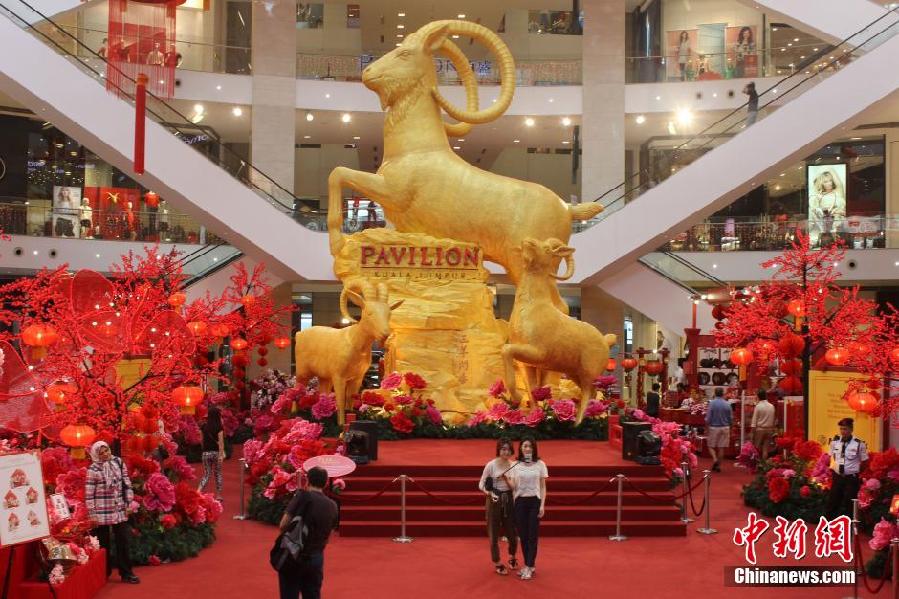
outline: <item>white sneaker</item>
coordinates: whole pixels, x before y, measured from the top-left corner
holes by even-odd
[[[520,579],[523,580],[530,580],[532,577],[532,570],[526,566],[521,569],[521,570],[519,574]]]

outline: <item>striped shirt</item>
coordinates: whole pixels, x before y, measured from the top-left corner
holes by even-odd
[[[85,502],[91,517],[97,521],[98,525],[113,525],[128,520],[127,509],[134,497],[131,481],[128,476],[127,468],[119,457],[112,457],[115,466],[120,469],[122,481],[113,488],[107,487],[103,477],[103,467],[101,463],[95,462],[88,468],[86,477]]]

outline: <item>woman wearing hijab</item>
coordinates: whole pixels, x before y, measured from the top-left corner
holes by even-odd
[[[109,445],[105,442],[99,441],[92,445],[90,452],[92,463],[87,472],[86,478],[85,501],[90,515],[97,523],[96,535],[101,545],[107,552],[107,577],[112,573],[112,560],[110,550],[110,539],[114,536],[116,551],[116,560],[122,581],[131,584],[137,584],[141,580],[133,573],[129,552],[129,537],[131,533],[128,523],[128,509],[133,499],[133,491],[126,467],[121,459],[112,455]]]

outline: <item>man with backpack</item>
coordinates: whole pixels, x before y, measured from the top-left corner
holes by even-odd
[[[338,514],[337,504],[323,493],[328,481],[327,470],[315,466],[306,473],[307,482],[306,489],[298,491],[288,505],[287,509],[280,522],[280,530],[288,537],[297,526],[301,527],[301,536],[294,535],[293,539],[300,539],[302,546],[296,559],[288,558],[278,570],[280,594],[281,599],[319,599],[323,580],[323,553],[331,532],[336,526]]]

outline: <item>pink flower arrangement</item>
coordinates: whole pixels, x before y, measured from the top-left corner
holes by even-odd
[[[513,425],[522,424],[524,421],[524,416],[519,408],[512,410],[508,410],[503,417],[503,420],[509,425]]]
[[[524,420],[524,424],[529,427],[534,428],[544,421],[545,417],[545,412],[541,409],[533,409],[525,416]]]
[[[175,503],[175,491],[174,486],[165,475],[157,472],[150,475],[146,480],[144,486],[145,494],[143,498],[143,505],[148,509],[154,511],[167,512],[171,510]]]
[[[584,418],[594,418],[599,417],[608,412],[609,406],[608,402],[592,399],[588,401],[584,414]]]
[[[312,415],[317,420],[322,420],[331,416],[336,412],[337,407],[335,398],[333,394],[321,394],[317,403],[312,408]]]
[[[502,379],[497,379],[490,388],[488,393],[492,397],[497,398],[501,396],[506,390],[504,382]]]
[[[191,481],[196,479],[196,471],[187,462],[186,458],[184,456],[176,455],[172,455],[163,462],[163,467],[170,470],[179,481]]]
[[[497,403],[490,407],[487,413],[487,418],[494,421],[499,421],[503,419],[503,418],[510,409],[507,403]]]
[[[824,452],[817,460],[811,470],[810,477],[819,484],[823,485],[830,481],[831,477],[830,459],[830,455]]]
[[[259,458],[263,447],[263,443],[257,439],[250,439],[245,442],[243,446],[243,456],[248,464],[254,464]]]
[[[199,445],[202,440],[202,433],[194,416],[185,414],[181,416],[179,423],[178,430],[181,434],[186,444],[191,445]]]
[[[429,405],[426,409],[426,414],[431,423],[435,425],[441,425],[443,422],[442,416],[439,410],[433,406]]]
[[[271,414],[261,413],[256,416],[253,423],[254,433],[257,437],[259,437],[277,428],[277,422]]]
[[[403,394],[395,397],[394,398],[395,403],[402,406],[406,406],[411,404],[414,402],[414,398],[408,395]]]
[[[551,387],[545,386],[531,391],[531,396],[534,402],[537,402],[549,400],[552,396],[552,392]]]
[[[467,422],[468,427],[473,427],[488,421],[489,417],[488,412],[483,410],[479,410],[472,414],[472,415]]]
[[[403,381],[403,376],[397,372],[393,372],[382,380],[381,389],[389,390],[393,390],[399,388]]]
[[[577,407],[573,400],[567,399],[551,402],[551,408],[556,418],[560,421],[572,421],[576,419]]]
[[[282,495],[284,491],[291,493],[295,492],[298,487],[297,479],[297,475],[286,471],[279,466],[273,467],[273,479],[266,488],[262,495],[269,499],[274,499],[277,495]]]
[[[747,441],[742,445],[740,453],[736,461],[737,465],[745,468],[753,473],[757,470],[760,457],[757,450],[752,442]]]
[[[889,546],[891,539],[899,535],[899,529],[894,523],[887,521],[882,518],[875,526],[873,530],[872,537],[869,542],[869,546],[876,551],[882,550]]]
[[[609,388],[614,385],[617,381],[617,377],[613,375],[601,375],[596,378],[593,383],[594,388],[600,390],[605,390]]]
[[[51,586],[58,586],[62,584],[65,580],[65,576],[62,564],[56,564],[49,573],[48,580]]]
[[[424,378],[417,374],[412,372],[406,372],[403,378],[405,383],[410,390],[423,389],[427,388],[427,384]]]
[[[864,486],[867,490],[877,492],[881,487],[881,482],[875,478],[871,478],[865,482]]]

